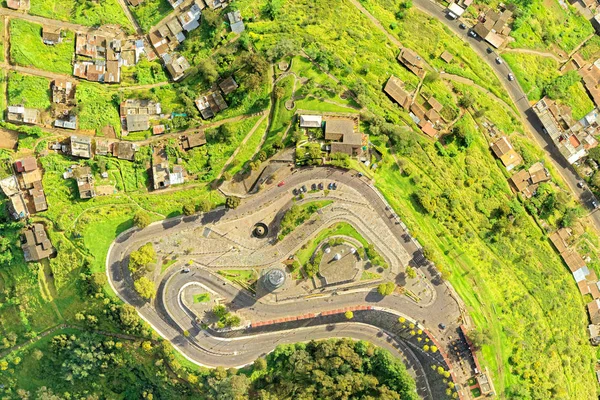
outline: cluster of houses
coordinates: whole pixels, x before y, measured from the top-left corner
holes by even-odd
[[[318,129],[323,130],[325,140],[329,144],[325,147],[332,153],[343,153],[353,157],[364,158],[368,147],[368,135],[358,132],[359,124],[358,116],[352,118],[334,113],[327,113],[323,115],[299,114],[299,126],[303,129]]]
[[[162,113],[161,104],[150,100],[128,99],[120,103],[120,114],[122,125],[122,135],[125,136],[129,133],[149,130],[151,120],[156,120],[165,116]],[[153,129],[155,134],[164,132],[164,126],[160,125],[157,129]]]
[[[477,22],[473,27],[472,31],[495,48],[500,48],[505,44],[509,36],[511,29],[508,23],[513,16],[513,12],[503,7],[498,10],[489,10],[478,15]],[[468,7],[472,4],[472,0],[460,0],[454,3],[450,3],[447,8],[447,15],[451,18],[456,19],[462,16]]]
[[[84,33],[77,33],[76,38],[76,48],[75,53],[78,59],[74,62],[73,71],[73,75],[79,78],[95,82],[112,83],[119,83],[121,80],[121,66],[132,66],[136,65],[144,54],[151,56],[145,49],[145,44],[143,39],[130,39],[124,40],[113,38],[109,38],[98,31]]]
[[[42,171],[38,166],[36,157],[27,157],[15,162],[13,167],[14,174],[0,181],[0,187],[9,200],[9,208],[11,215],[14,219],[23,219],[28,217],[29,215],[47,210],[48,208],[42,182]]]
[[[598,110],[594,109],[583,118],[578,121],[573,120],[570,108],[564,105],[559,104],[549,98],[545,97],[536,103],[532,108],[542,124],[544,128],[544,133],[549,136],[565,159],[571,164],[576,163],[588,154],[588,150],[599,145],[595,137],[598,130]]]
[[[430,137],[435,138],[439,135],[440,130],[445,129],[447,124],[441,113],[444,106],[431,95],[421,104],[415,100],[417,97],[406,91],[404,84],[398,77],[391,76],[385,86],[384,91],[388,96],[409,113],[410,117],[419,127],[424,133]]]
[[[158,147],[153,150],[154,154],[152,161],[152,180],[154,190],[164,189],[174,185],[184,184],[187,173],[181,165],[175,165],[171,167],[163,148]],[[201,131],[193,134],[181,136],[179,145],[186,151],[206,144],[205,132]],[[182,161],[178,159],[177,164],[180,164]]]
[[[228,106],[223,96],[224,95],[228,95],[234,91],[239,87],[233,77],[228,77],[219,83],[217,88],[215,88],[208,93],[202,95],[197,99],[195,101],[196,106],[200,112],[203,119],[208,119],[213,117],[218,113],[228,108]]]

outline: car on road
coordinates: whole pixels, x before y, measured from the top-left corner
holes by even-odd
[[[336,183],[332,183],[332,188],[333,190],[337,190],[337,184]]]
[[[510,81],[514,81],[514,79],[515,79],[513,74],[511,73],[509,73],[508,76],[508,80]]]
[[[188,268],[184,268],[180,271],[183,273],[189,273],[191,270]]]
[[[361,178],[362,176],[363,178],[363,173],[359,172],[357,173],[357,177]]]
[[[311,191],[315,191],[317,190],[317,186],[314,182],[311,186]]]
[[[495,61],[496,61],[497,64],[502,64],[503,62],[503,61],[500,57],[496,57]]]
[[[584,182],[582,181],[578,181],[577,186],[580,188],[584,188],[585,186]]]
[[[332,190],[334,183],[332,182],[328,184],[327,188],[330,190]]]
[[[277,186],[280,187],[284,186],[285,182],[284,181],[280,181],[282,182],[279,182]]]
[[[442,323],[440,323],[439,326],[440,329],[443,330],[446,328],[446,325]]]
[[[490,54],[494,51],[489,47],[487,47],[486,51],[489,55]]]
[[[318,185],[318,189],[321,190],[325,189],[324,188],[324,187],[323,183],[319,183]]]
[[[469,33],[470,36],[474,38],[477,38],[477,34],[472,30],[470,30]]]
[[[459,28],[462,29],[466,29],[466,25],[464,23],[460,23]]]

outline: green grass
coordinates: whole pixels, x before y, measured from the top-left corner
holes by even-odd
[[[133,29],[117,0],[107,0],[100,2],[84,2],[76,0],[46,0],[31,3],[30,14],[55,19],[88,26],[97,26],[107,24],[117,24],[121,26],[128,32],[132,33]]]
[[[198,294],[194,295],[193,300],[194,303],[202,303],[210,301],[210,294],[208,293],[200,293],[202,294]]]
[[[32,67],[62,74],[71,75],[72,71],[71,61],[73,57],[75,44],[73,31],[66,31],[66,35],[61,43],[52,46],[44,44],[42,40],[42,26],[37,24],[22,20],[16,19],[10,19],[10,55],[12,63],[28,67]]]
[[[241,147],[233,162],[228,170],[229,173],[233,176],[245,168],[246,164],[251,161],[261,141],[265,134],[268,123],[268,118],[265,118],[258,127],[243,147]]]
[[[599,58],[600,58],[600,36],[594,35],[591,39],[586,42],[578,51],[581,56],[588,62],[593,62]]]
[[[299,100],[295,101],[296,109],[308,110],[322,112],[329,112],[352,113],[358,113],[358,110],[352,108],[326,102],[316,98],[309,96],[304,99]],[[339,103],[344,102],[340,98]]]
[[[21,74],[14,72],[10,72],[8,76],[8,99],[9,105],[23,104],[28,107],[44,110],[49,108],[51,104],[50,99],[50,81],[46,78]]]
[[[219,270],[218,274],[222,276],[226,279],[253,293],[257,292],[256,291],[256,284],[258,279],[258,275],[255,270],[250,269],[248,270]]]
[[[94,130],[98,133],[104,126],[109,125],[113,126],[117,134],[120,135],[121,129],[121,124],[117,105],[112,100],[112,94],[104,90],[101,85],[87,82],[80,82],[77,87],[76,98],[81,107],[78,117],[79,119],[79,129],[85,129]]]
[[[368,245],[367,240],[363,238],[353,226],[345,222],[339,222],[322,230],[310,241],[297,252],[295,256],[302,265],[306,264],[321,242],[332,236],[346,236],[359,241],[363,246],[363,247]]]
[[[157,24],[170,13],[174,11],[173,9],[167,0],[146,0],[141,4],[134,7],[130,5],[130,9],[138,23],[144,32],[149,32],[149,29]]]
[[[4,19],[1,19],[0,22],[0,61],[5,61],[5,34],[5,28]]]
[[[380,274],[367,271],[363,271],[360,279],[362,281],[367,280],[371,280],[380,279],[381,277],[381,275]]]

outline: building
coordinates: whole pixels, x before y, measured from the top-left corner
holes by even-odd
[[[76,38],[76,50],[75,52],[77,55],[89,57],[93,59],[106,59],[107,45],[107,41],[106,37],[92,33],[77,33]]]
[[[511,30],[507,23],[512,16],[512,12],[510,10],[498,11],[489,10],[483,17],[480,17],[479,22],[473,27],[473,31],[479,36],[495,48],[499,48],[503,45]]]
[[[152,172],[153,186],[155,190],[161,189],[170,186],[170,182],[169,177],[170,173],[169,169],[169,165],[167,161],[158,164],[154,164],[152,168]]]
[[[214,92],[207,95],[201,97],[195,101],[196,105],[204,119],[208,119],[213,117],[219,112],[229,107],[228,106],[223,97],[219,92]]]
[[[440,56],[441,59],[447,63],[451,63],[452,59],[453,61],[454,56],[450,53],[448,51],[444,50],[442,54]]]
[[[110,151],[111,153],[111,146],[109,141],[105,139],[96,139],[95,141],[96,147],[95,154],[98,155],[106,156]]]
[[[17,220],[25,218],[29,216],[25,200],[21,191],[20,190],[18,181],[16,176],[12,175],[8,177],[0,180],[0,188],[10,201],[8,205],[9,212],[13,218]]]
[[[7,7],[11,9],[23,11],[28,11],[30,8],[30,0],[7,0],[6,3]]]
[[[574,121],[571,115],[571,111],[566,105],[561,105],[546,97],[544,97],[532,107],[534,111],[544,128],[544,133],[549,136],[565,159],[571,164],[575,163],[587,155],[587,151],[598,144],[594,136],[597,132],[598,124],[598,111],[594,110],[579,121]]]
[[[21,160],[17,160],[14,165],[16,173],[30,172],[35,170],[38,169],[36,157],[27,157]]]
[[[8,106],[7,121],[14,123],[33,124],[37,124],[39,121],[40,111],[36,109],[31,108],[27,108],[22,105],[15,106]]]
[[[92,153],[92,146],[91,137],[84,136],[80,136],[72,135],[70,138],[70,143],[71,155],[82,158],[91,158],[93,154]]]
[[[181,142],[183,149],[187,151],[187,150],[204,145],[207,143],[204,131],[194,134],[183,136]]]
[[[456,3],[450,3],[447,8],[449,14],[451,14],[454,18],[458,18],[462,16],[462,15],[465,11],[465,9],[458,4]]]
[[[176,54],[172,57],[171,56],[163,57],[164,62],[167,69],[171,75],[173,80],[176,81],[180,79],[184,76],[186,71],[190,68],[190,65],[186,58],[180,55]]]
[[[148,130],[150,126],[149,123],[149,119],[148,115],[142,114],[136,115],[127,115],[125,121],[126,119],[126,126],[127,132],[136,132]]]
[[[423,78],[426,72],[424,68],[424,63],[420,56],[415,52],[407,48],[402,48],[402,49],[397,59],[402,64],[409,70],[419,77],[419,78]]]
[[[183,0],[168,0],[169,4],[175,9],[176,8],[183,3]]]
[[[492,381],[490,377],[489,371],[487,367],[485,367],[485,370],[481,372],[476,375],[476,380],[479,386],[482,396],[490,397],[496,395],[495,389]]]
[[[161,124],[160,125],[156,125],[152,127],[152,131],[153,135],[157,135],[162,134],[165,132],[165,125]]]
[[[150,118],[159,118],[162,112],[160,103],[155,102],[151,100],[128,99],[120,104],[120,114],[121,118],[124,122],[126,131],[131,132],[144,131],[150,129]]]
[[[113,144],[113,156],[117,157],[118,159],[122,159],[132,161],[134,160],[135,154],[139,147],[135,144],[130,142],[121,141]]]
[[[62,118],[55,120],[54,125],[54,127],[65,129],[76,130],[77,128],[77,116],[73,115],[68,114],[66,118]]]
[[[239,87],[235,80],[234,80],[232,76],[231,76],[219,82],[219,86],[222,91],[224,95],[228,95],[234,91]]]
[[[73,175],[75,178],[77,183],[79,194],[81,199],[87,199],[95,197],[96,195],[94,187],[94,179],[90,167],[78,167],[73,171]]]
[[[576,54],[573,58],[574,65],[579,66],[578,73],[582,77],[584,86],[592,99],[596,107],[600,107],[600,59],[595,61],[594,63],[586,64],[579,54]]]
[[[240,34],[246,29],[242,20],[241,13],[239,10],[235,10],[235,11],[227,13],[227,17],[229,21],[230,27],[232,32],[238,34]]]
[[[72,82],[64,79],[57,79],[52,82],[51,86],[52,94],[52,101],[55,103],[70,104],[74,102],[75,98],[76,85]]]
[[[587,304],[588,311],[591,322],[595,325],[600,324],[600,299],[596,299],[591,302]]]
[[[561,255],[567,251],[569,246],[568,240],[571,235],[571,231],[567,228],[561,228],[554,232],[549,236],[550,241],[552,242],[554,246]]]
[[[109,83],[119,83],[120,81],[120,68],[119,61],[113,60],[111,60],[106,62],[106,71],[104,79],[104,82]]]
[[[37,223],[25,228],[22,234],[21,241],[21,246],[24,253],[24,258],[26,262],[38,261],[53,256],[56,252],[55,248],[52,245],[42,224]]]
[[[343,153],[352,156],[361,156],[363,153],[363,146],[364,146],[362,134],[354,131],[355,123],[352,119],[330,119],[325,122],[325,140],[331,141],[331,153]]]
[[[61,33],[62,29],[58,27],[43,26],[42,31],[42,39],[44,44],[49,45],[54,45],[62,42],[62,37]]]
[[[105,82],[106,70],[106,62],[102,61],[92,62],[87,61],[83,62],[75,62],[74,64],[73,75],[82,79],[85,79],[94,82]]]
[[[388,80],[384,88],[384,92],[393,100],[404,109],[409,110],[413,100],[412,96],[404,89],[404,83],[398,78],[392,75]]]
[[[522,162],[522,158],[514,149],[507,136],[503,136],[491,144],[491,148],[497,158],[499,158],[508,171],[511,170]]]
[[[590,341],[592,345],[597,346],[600,344],[600,325],[589,324],[588,328],[588,332],[590,337]]]
[[[199,23],[201,16],[201,10],[198,4],[193,3],[191,7],[182,13],[177,17],[182,27],[186,32],[190,32],[195,29],[199,27]]]
[[[299,124],[300,128],[321,128],[322,126],[322,116],[318,115],[300,115],[299,120]]]
[[[523,169],[513,175],[510,179],[511,182],[518,192],[522,193],[526,198],[530,198],[535,194],[540,183],[548,181],[551,179],[548,171],[541,162],[537,162],[527,170]]]
[[[143,3],[146,0],[128,0],[129,4],[134,7],[135,7]]]

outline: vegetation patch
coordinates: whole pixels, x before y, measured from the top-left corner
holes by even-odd
[[[80,82],[77,87],[76,98],[79,105],[78,120],[80,129],[86,129],[95,130],[98,134],[103,127],[108,125],[113,127],[119,136],[121,132],[121,123],[118,110],[118,106],[113,99],[112,95],[103,90],[101,86],[97,84],[86,82]]]
[[[144,32],[149,32],[150,28],[158,24],[163,19],[173,11],[173,8],[167,0],[147,0],[135,7],[131,6],[130,9],[138,23]]]
[[[323,200],[321,201],[313,201],[305,203],[301,205],[294,204],[286,213],[283,217],[280,224],[280,230],[278,236],[278,240],[282,240],[287,235],[293,231],[294,229],[302,224],[318,210],[332,203],[332,200]]]
[[[197,294],[193,296],[193,302],[196,303],[202,303],[210,301],[211,298],[209,293],[200,293],[202,294]]]
[[[45,110],[51,107],[50,96],[49,82],[46,78],[21,74],[14,72],[10,72],[8,76],[8,99],[9,105],[13,105],[22,104],[28,107]]]
[[[256,285],[258,278],[257,272],[252,269],[246,270],[219,270],[218,274],[222,276],[226,279],[232,282],[253,293],[257,292],[256,291]]]
[[[39,69],[68,75],[72,75],[72,67],[71,62],[74,55],[74,48],[75,44],[73,31],[62,30],[62,42],[54,45],[47,45],[42,42],[42,26],[34,23],[19,19],[10,19],[10,56],[12,63],[27,67],[33,67]]]

